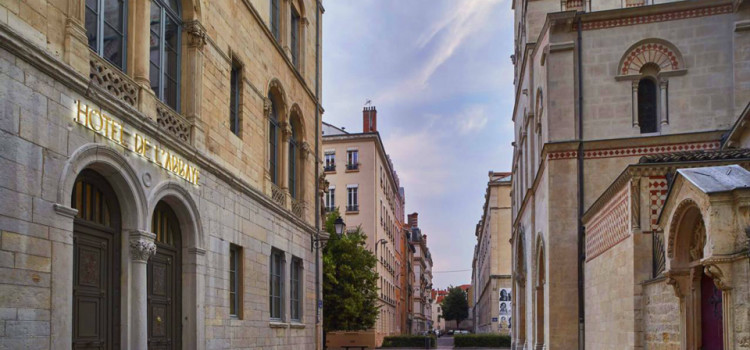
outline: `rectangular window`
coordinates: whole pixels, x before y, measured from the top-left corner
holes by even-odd
[[[241,74],[241,65],[237,62],[233,60],[230,76],[230,128],[233,133],[238,136],[240,135],[240,123],[239,106],[240,96]]]
[[[351,150],[347,151],[347,170],[357,170],[359,165],[358,160],[358,151],[356,150]]]
[[[281,42],[280,23],[280,0],[271,0],[271,16],[270,20],[271,24],[271,30],[273,35],[278,42]]]
[[[325,204],[327,212],[331,212],[335,210],[335,187],[330,187],[327,194],[326,195],[326,202]]]
[[[350,187],[346,190],[348,190],[348,198],[347,211],[357,211],[359,210],[358,205],[358,188],[356,187]]]
[[[292,61],[295,67],[299,67],[299,52],[300,54],[299,44],[300,16],[294,7],[292,5],[291,12],[291,19],[290,23],[291,27],[291,47]]]
[[[283,306],[282,299],[284,286],[283,285],[284,253],[278,250],[274,249],[271,254],[270,269],[270,318],[274,320],[283,320]]]
[[[242,295],[241,291],[242,279],[242,248],[234,244],[230,244],[230,254],[229,283],[230,315],[235,317],[242,318]]]
[[[325,155],[324,171],[328,172],[331,171],[335,171],[335,153],[333,152],[326,152]]]
[[[296,257],[292,260],[290,284],[290,296],[291,316],[291,320],[296,321],[300,321],[302,316],[302,260]]]

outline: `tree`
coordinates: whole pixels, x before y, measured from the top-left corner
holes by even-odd
[[[378,292],[377,282],[379,277],[375,270],[377,262],[375,255],[366,248],[366,236],[359,226],[354,232],[346,233],[341,236],[335,235],[334,222],[339,216],[338,209],[328,215],[325,227],[326,231],[330,234],[330,238],[323,250],[323,277],[324,327],[325,332],[342,330],[347,331],[367,330],[374,327],[380,308],[377,304]]]
[[[466,292],[459,287],[449,287],[448,293],[443,300],[441,304],[443,313],[443,318],[447,321],[455,320],[457,327],[460,325],[461,321],[465,320],[468,316],[468,304]]]

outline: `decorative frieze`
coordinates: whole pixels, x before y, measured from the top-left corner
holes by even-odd
[[[586,260],[589,261],[595,258],[625,239],[630,235],[630,225],[628,188],[625,187],[605,206],[599,214],[594,216],[590,222],[586,225]]]
[[[643,24],[670,21],[730,13],[733,11],[733,4],[725,5],[695,9],[645,15],[603,20],[585,22],[581,25],[583,30],[593,30],[617,27]]]
[[[647,146],[629,147],[590,150],[584,151],[584,158],[589,159],[642,156],[666,153],[705,150],[714,150],[720,147],[720,141],[711,141],[707,142],[703,142],[676,144],[671,144]],[[572,159],[577,157],[578,152],[574,150],[569,151],[548,152],[548,160]]]

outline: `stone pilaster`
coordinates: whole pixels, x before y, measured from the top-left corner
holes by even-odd
[[[148,259],[156,253],[156,246],[154,242],[155,235],[149,232],[140,230],[134,230],[129,232],[129,247],[131,267],[131,288],[132,302],[131,307],[132,327],[130,343],[133,348],[144,349],[148,347],[147,341],[148,337],[147,274],[147,267]]]

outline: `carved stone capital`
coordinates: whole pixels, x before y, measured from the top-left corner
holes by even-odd
[[[302,159],[306,160],[311,153],[312,155],[312,149],[309,143],[305,141],[304,143],[303,141],[301,148],[302,150],[301,155]]]
[[[665,274],[666,278],[666,283],[672,286],[674,293],[677,298],[684,298],[686,292],[690,291],[689,287],[690,275],[683,272],[679,273],[671,271],[667,271]]]
[[[290,123],[285,121],[279,123],[279,127],[285,140],[292,136],[292,128]]]
[[[723,291],[732,290],[731,271],[730,265],[726,264],[710,264],[704,266],[704,273],[708,276],[712,278],[714,283],[716,287]],[[721,267],[720,265],[726,265]]]
[[[199,21],[194,20],[185,23],[185,30],[188,35],[188,46],[194,48],[202,49],[207,42],[207,35],[205,29]]]
[[[272,109],[272,103],[271,99],[268,98],[264,98],[263,101],[263,112],[265,117],[270,118],[271,113]]]
[[[156,235],[146,231],[138,230],[130,231],[129,247],[131,260],[145,262],[156,253],[156,246],[154,242]]]

